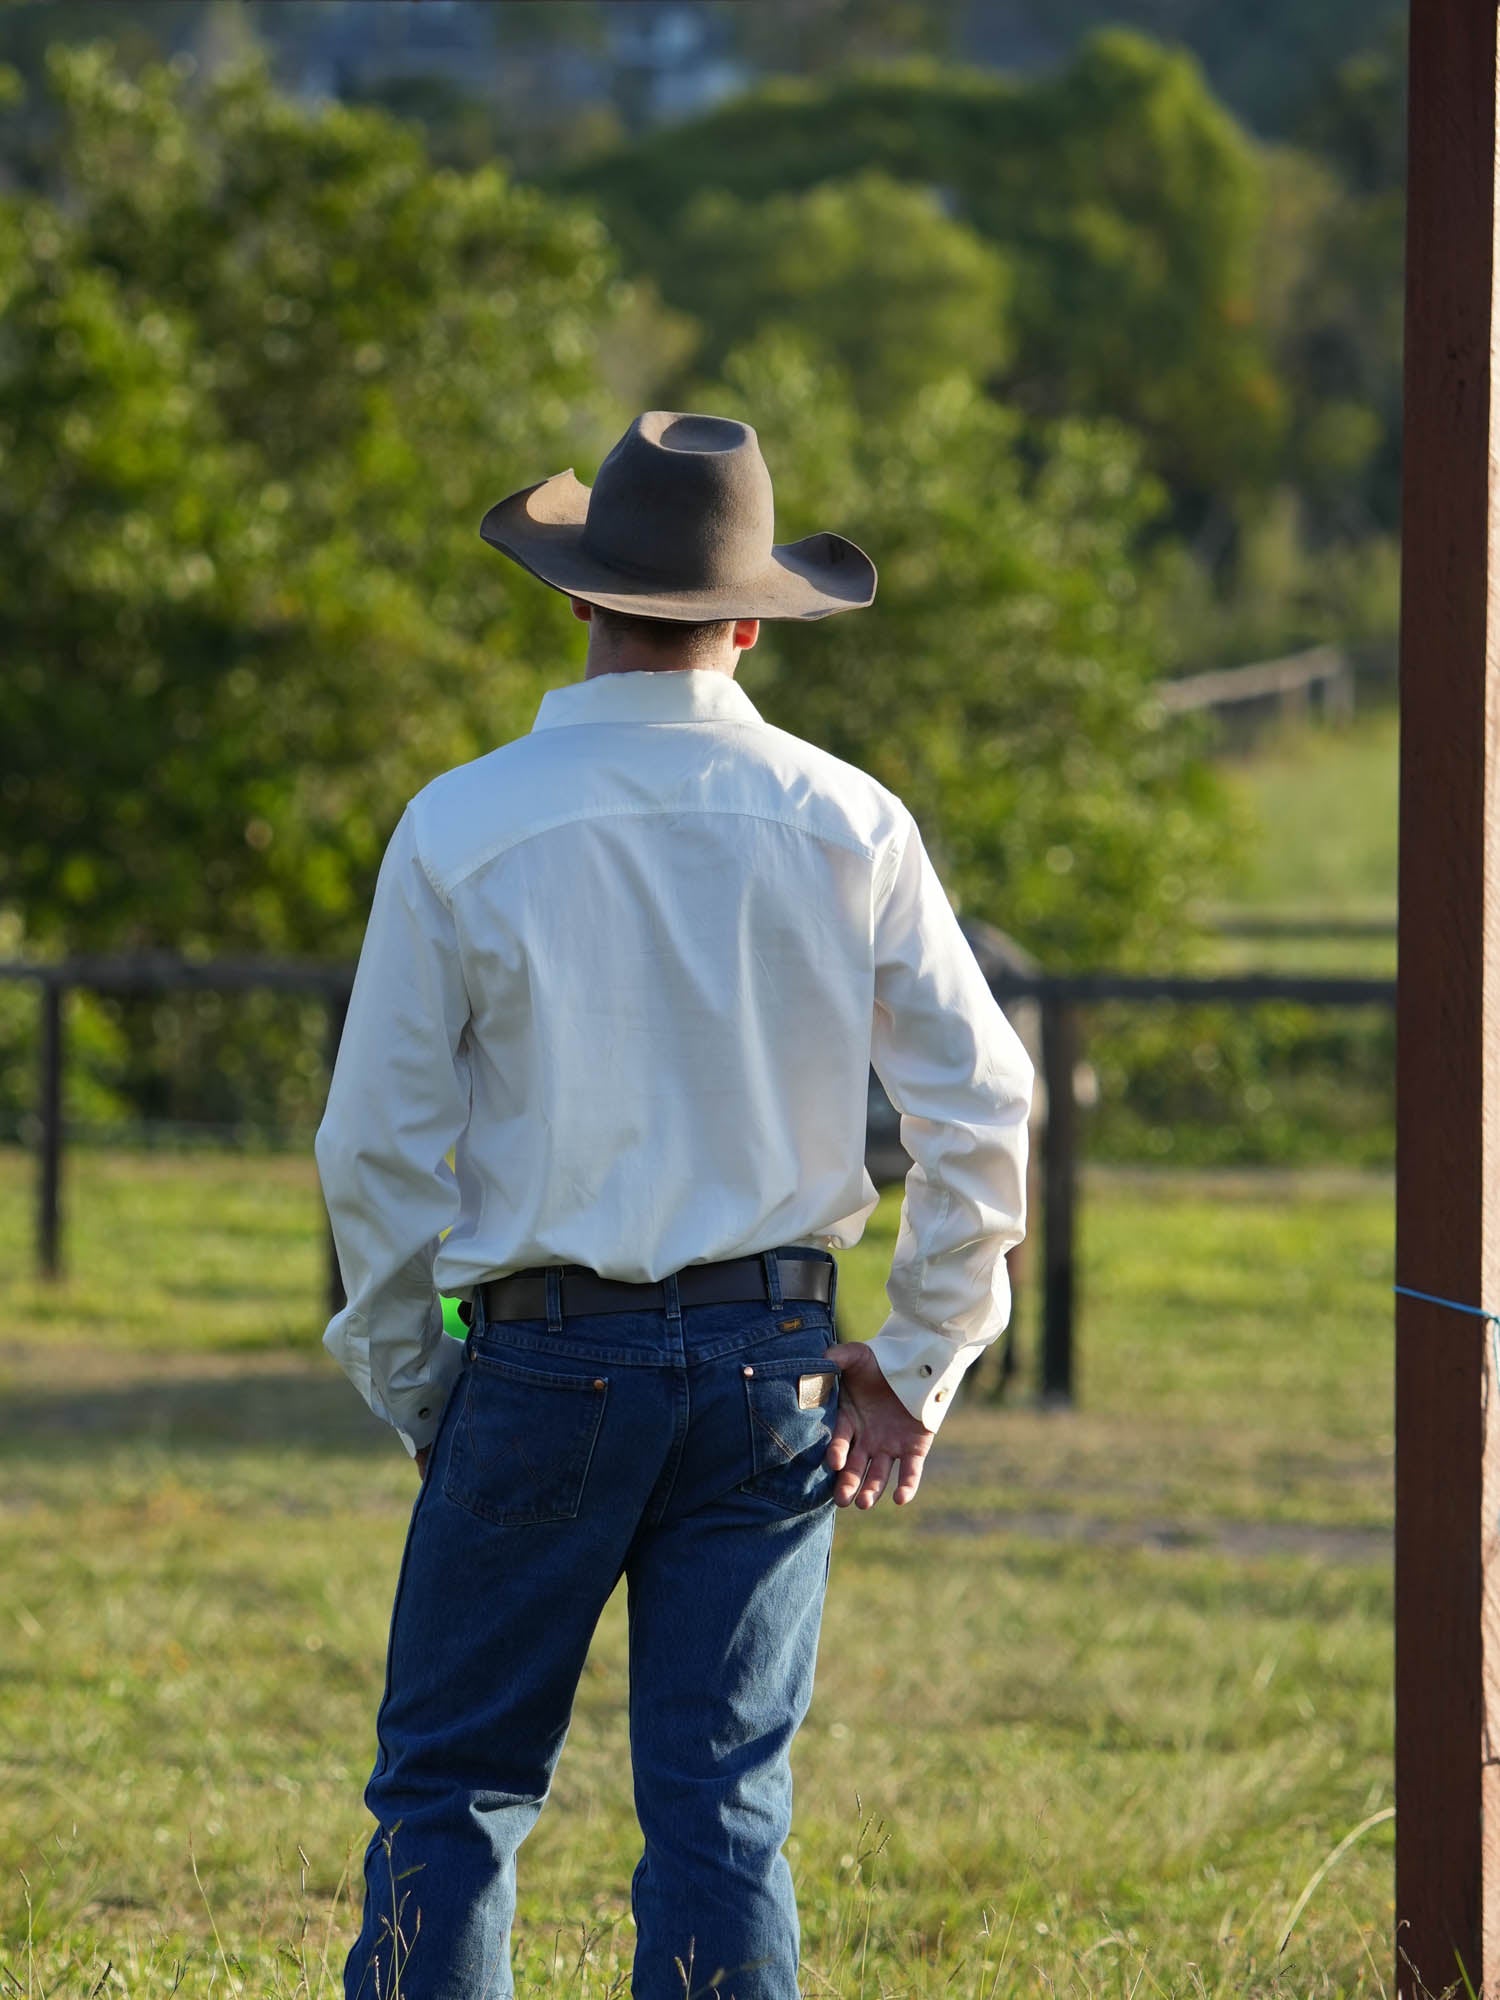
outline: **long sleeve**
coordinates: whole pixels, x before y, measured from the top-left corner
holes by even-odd
[[[936,1430],[966,1369],[1008,1323],[1011,1297],[1004,1255],[1024,1234],[1027,1127],[1033,1075],[1030,1059],[991,994],[912,824],[876,913],[876,967],[872,1063],[901,1119],[901,1137],[911,1159],[888,1290],[891,1313],[871,1343],[887,1379],[909,1410]]]
[[[446,1158],[468,1119],[470,1096],[466,1033],[469,1009],[452,912],[426,873],[409,809],[393,836],[382,863],[326,1109],[314,1148],[348,1302],[329,1324],[323,1340],[375,1413],[395,1426],[412,1452],[431,1442],[462,1358],[460,1345],[444,1336],[432,1264],[440,1238],[458,1216],[457,1188]]]

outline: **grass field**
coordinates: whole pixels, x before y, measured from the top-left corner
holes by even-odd
[[[946,1425],[915,1508],[840,1520],[815,1709],[797,1745],[798,1821],[791,1852],[804,1914],[806,1992],[849,2000],[894,1996],[1342,1995],[1390,1990],[1391,1826],[1378,1821],[1320,1879],[1280,1953],[1296,1902],[1339,1840],[1390,1805],[1390,1185],[1380,1179],[1109,1177],[1085,1186],[1082,1408],[1071,1415],[970,1401]],[[414,1474],[319,1352],[320,1218],[309,1168],[286,1159],[78,1154],[69,1161],[69,1280],[51,1289],[27,1280],[30,1163],[0,1153],[0,1447],[6,1475],[0,1505],[0,1992],[33,1995],[335,1994],[381,1673],[384,1630]],[[634,1855],[623,1711],[623,1620],[616,1602],[602,1624],[552,1801],[523,1855],[517,1992],[601,1996],[628,1990],[628,1878]],[[850,1327],[873,1326],[895,1219],[889,1202],[842,1272]]]
[[[1258,829],[1254,844],[1247,851],[1239,891],[1245,902],[1290,909],[1300,906],[1328,914],[1354,917],[1392,913],[1396,892],[1399,721],[1394,709],[1374,710],[1343,726],[1302,727],[1271,740],[1253,756],[1223,766],[1230,789],[1253,809]]]
[[[1393,710],[1375,709],[1344,726],[1303,726],[1271,738],[1252,756],[1224,761],[1220,772],[1248,830],[1230,889],[1234,910],[1241,915],[1270,914],[1341,920],[1394,920],[1397,890],[1399,720]],[[1283,969],[1391,975],[1395,965],[1395,933],[1384,939],[1224,939],[1214,954],[1226,969]]]

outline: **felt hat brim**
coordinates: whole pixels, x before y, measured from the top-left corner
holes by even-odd
[[[835,533],[819,532],[791,544],[773,545],[761,570],[729,586],[682,589],[664,588],[660,580],[635,579],[593,557],[583,546],[590,491],[569,469],[510,495],[489,509],[480,526],[482,538],[553,589],[608,610],[666,620],[698,622],[745,618],[813,620],[871,604],[877,581],[874,563],[855,543]]]

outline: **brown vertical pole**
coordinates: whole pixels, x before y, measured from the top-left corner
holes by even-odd
[[[58,979],[44,975],[40,990],[41,1012],[40,1057],[37,1252],[39,1274],[47,1280],[61,1275],[61,1186],[63,1135],[63,1024],[64,990]]]
[[[1044,1159],[1042,1399],[1051,1404],[1071,1404],[1074,1394],[1073,1343],[1075,1303],[1075,1229],[1077,1161],[1077,1120],[1074,1081],[1079,1045],[1076,1007],[1049,994],[1042,1007],[1042,1063],[1047,1095],[1047,1121]]]
[[[1411,0],[1401,653],[1401,798],[1397,1117],[1397,1282],[1464,1305],[1500,1307],[1500,882],[1500,802],[1500,677],[1491,664],[1500,635],[1500,567],[1496,558],[1495,258],[1497,25],[1495,0]],[[1500,1604],[1500,1399],[1484,1322],[1448,1308],[1398,1296],[1396,1382],[1397,1991],[1403,2000],[1460,1989],[1500,1996]]]

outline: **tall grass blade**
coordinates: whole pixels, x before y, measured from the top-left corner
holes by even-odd
[[[1325,1857],[1302,1890],[1288,1917],[1277,1951],[1278,1958],[1285,1952],[1296,1923],[1321,1882],[1343,1855],[1367,1832],[1376,1826],[1395,1817],[1395,1807],[1387,1807],[1369,1816],[1349,1832]]]

